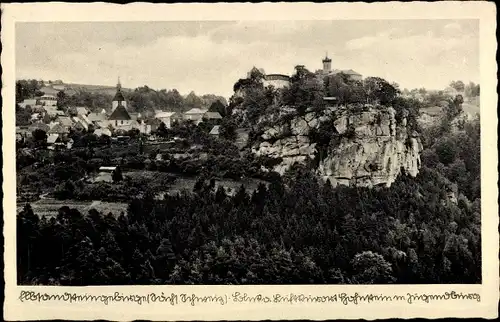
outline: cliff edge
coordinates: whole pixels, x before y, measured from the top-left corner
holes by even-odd
[[[259,120],[250,150],[258,156],[265,156],[275,160],[272,170],[282,174],[296,163],[311,166],[324,181],[328,180],[334,185],[363,186],[370,187],[378,185],[390,186],[402,172],[413,177],[418,174],[422,147],[417,133],[408,128],[405,115],[397,117],[393,107],[366,105],[358,106],[346,106],[330,107],[320,112],[309,111],[303,116],[296,115],[293,109],[281,108],[279,113],[262,116]]]

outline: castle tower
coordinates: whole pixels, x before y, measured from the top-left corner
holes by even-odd
[[[112,111],[114,111],[120,105],[126,108],[127,108],[127,103],[121,91],[121,85],[120,80],[118,77],[118,82],[116,88],[117,90],[112,102]]]
[[[323,73],[328,74],[331,70],[331,60],[328,56],[328,53],[326,53],[326,55],[324,59],[322,60],[323,64]]]

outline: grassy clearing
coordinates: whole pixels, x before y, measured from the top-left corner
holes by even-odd
[[[102,213],[107,214],[110,212],[118,216],[122,211],[126,213],[128,205],[127,203],[112,202],[90,201],[61,200],[43,199],[35,202],[30,203],[34,213],[43,216],[49,217],[57,215],[59,209],[64,206],[78,209],[82,214],[86,214],[89,210],[93,208]],[[20,212],[24,208],[24,203],[17,205],[17,212]]]

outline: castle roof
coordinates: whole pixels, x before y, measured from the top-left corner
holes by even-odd
[[[131,120],[131,118],[125,107],[122,105],[118,105],[117,107],[109,117],[108,119],[111,120]]]
[[[342,70],[341,72],[348,75],[357,75],[361,76],[362,75],[358,73],[351,69],[347,70]]]

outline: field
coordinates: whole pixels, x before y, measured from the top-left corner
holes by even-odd
[[[128,204],[124,203],[112,202],[90,201],[61,200],[48,199],[42,199],[38,201],[30,203],[34,213],[43,216],[49,217],[57,215],[59,209],[64,206],[78,209],[82,214],[86,214],[92,208],[104,214],[111,212],[116,215],[119,215],[122,211],[126,213]],[[23,208],[24,204],[17,204],[17,210],[18,214]]]
[[[165,187],[166,193],[173,194],[180,192],[184,190],[192,191],[197,180],[197,178],[193,177],[189,177],[181,176],[171,173],[167,173],[152,171],[138,171],[124,172],[123,175],[130,177],[133,179],[142,178],[150,179],[151,180],[156,179],[162,176],[175,176],[175,180],[172,184],[167,187]],[[260,180],[254,179],[246,179],[239,181],[227,179],[216,179],[216,188],[220,185],[224,186],[228,193],[235,192],[239,189],[239,187],[243,184],[248,191],[253,192],[258,186],[260,182],[265,182]]]

